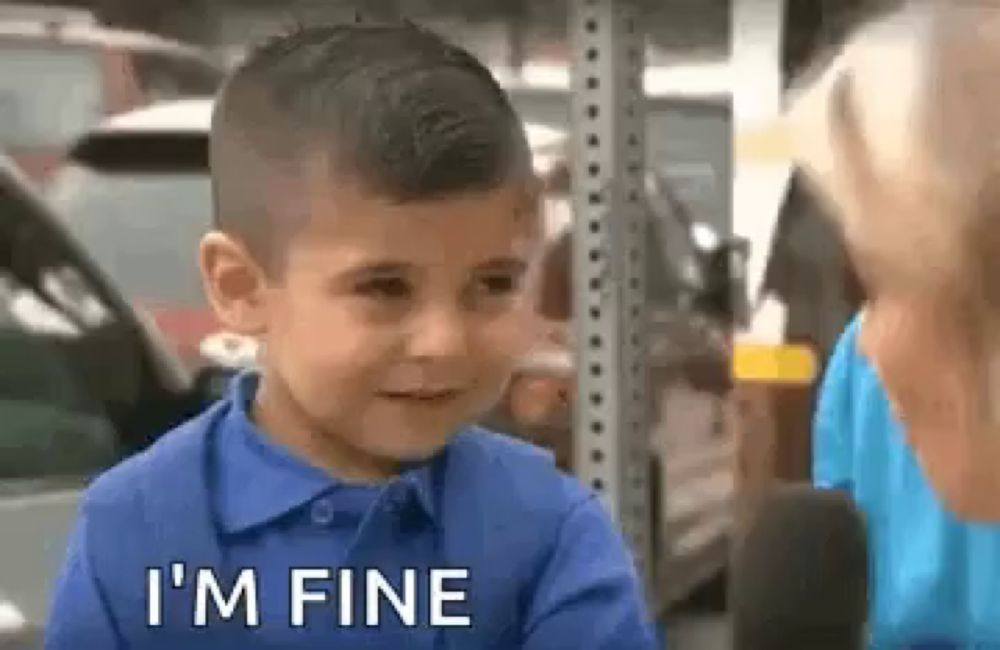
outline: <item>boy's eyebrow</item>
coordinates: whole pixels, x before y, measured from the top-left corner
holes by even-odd
[[[379,262],[363,263],[348,269],[341,275],[352,276],[391,275],[397,275],[406,273],[412,271],[413,267],[412,265],[400,262],[381,261]]]
[[[341,275],[353,277],[379,275],[396,275],[408,273],[414,270],[414,265],[402,262],[378,261],[379,262],[363,263],[344,271]],[[516,257],[496,257],[474,266],[475,271],[522,273],[527,269],[528,263],[523,259]]]
[[[515,274],[522,273],[527,269],[528,265],[526,261],[517,257],[501,257],[494,258],[475,266],[475,271],[500,272],[507,272]]]

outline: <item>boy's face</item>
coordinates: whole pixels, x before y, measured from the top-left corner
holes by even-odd
[[[535,201],[522,186],[509,185],[487,193],[412,203],[393,203],[346,183],[335,188],[326,182],[307,194],[308,223],[290,237],[282,269],[267,281],[259,302],[260,338],[264,346],[263,385],[276,384],[320,435],[335,436],[361,453],[387,461],[420,459],[439,449],[458,428],[477,419],[500,398],[516,360],[530,342],[534,323],[530,292],[540,244]]]

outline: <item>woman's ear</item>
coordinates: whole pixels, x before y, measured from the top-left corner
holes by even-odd
[[[267,322],[266,314],[267,284],[266,274],[242,243],[223,233],[214,231],[203,236],[199,248],[199,266],[206,295],[217,317],[225,328],[235,333],[248,336],[258,336],[266,330]]]

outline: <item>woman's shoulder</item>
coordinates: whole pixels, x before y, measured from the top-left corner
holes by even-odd
[[[889,400],[875,371],[860,350],[858,342],[860,327],[864,317],[863,312],[853,318],[843,331],[825,367],[818,393],[814,425],[816,435],[824,439],[836,439],[843,453],[857,448],[855,442],[865,441],[865,446],[882,445],[886,435],[869,436],[873,429],[884,433],[896,426],[889,404]]]
[[[861,330],[864,322],[866,312],[864,306],[847,324],[836,343],[827,364],[825,381],[849,383],[855,398],[865,395],[876,395],[885,399],[884,391],[875,369],[863,352],[860,343]]]

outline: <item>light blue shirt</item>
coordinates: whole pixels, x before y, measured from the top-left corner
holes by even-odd
[[[891,411],[876,374],[857,349],[858,320],[845,331],[832,356],[823,382],[813,432],[813,480],[818,486],[848,489],[868,520],[872,586],[870,620],[873,649],[1000,648],[1000,526],[963,523],[947,512],[928,484]]]

